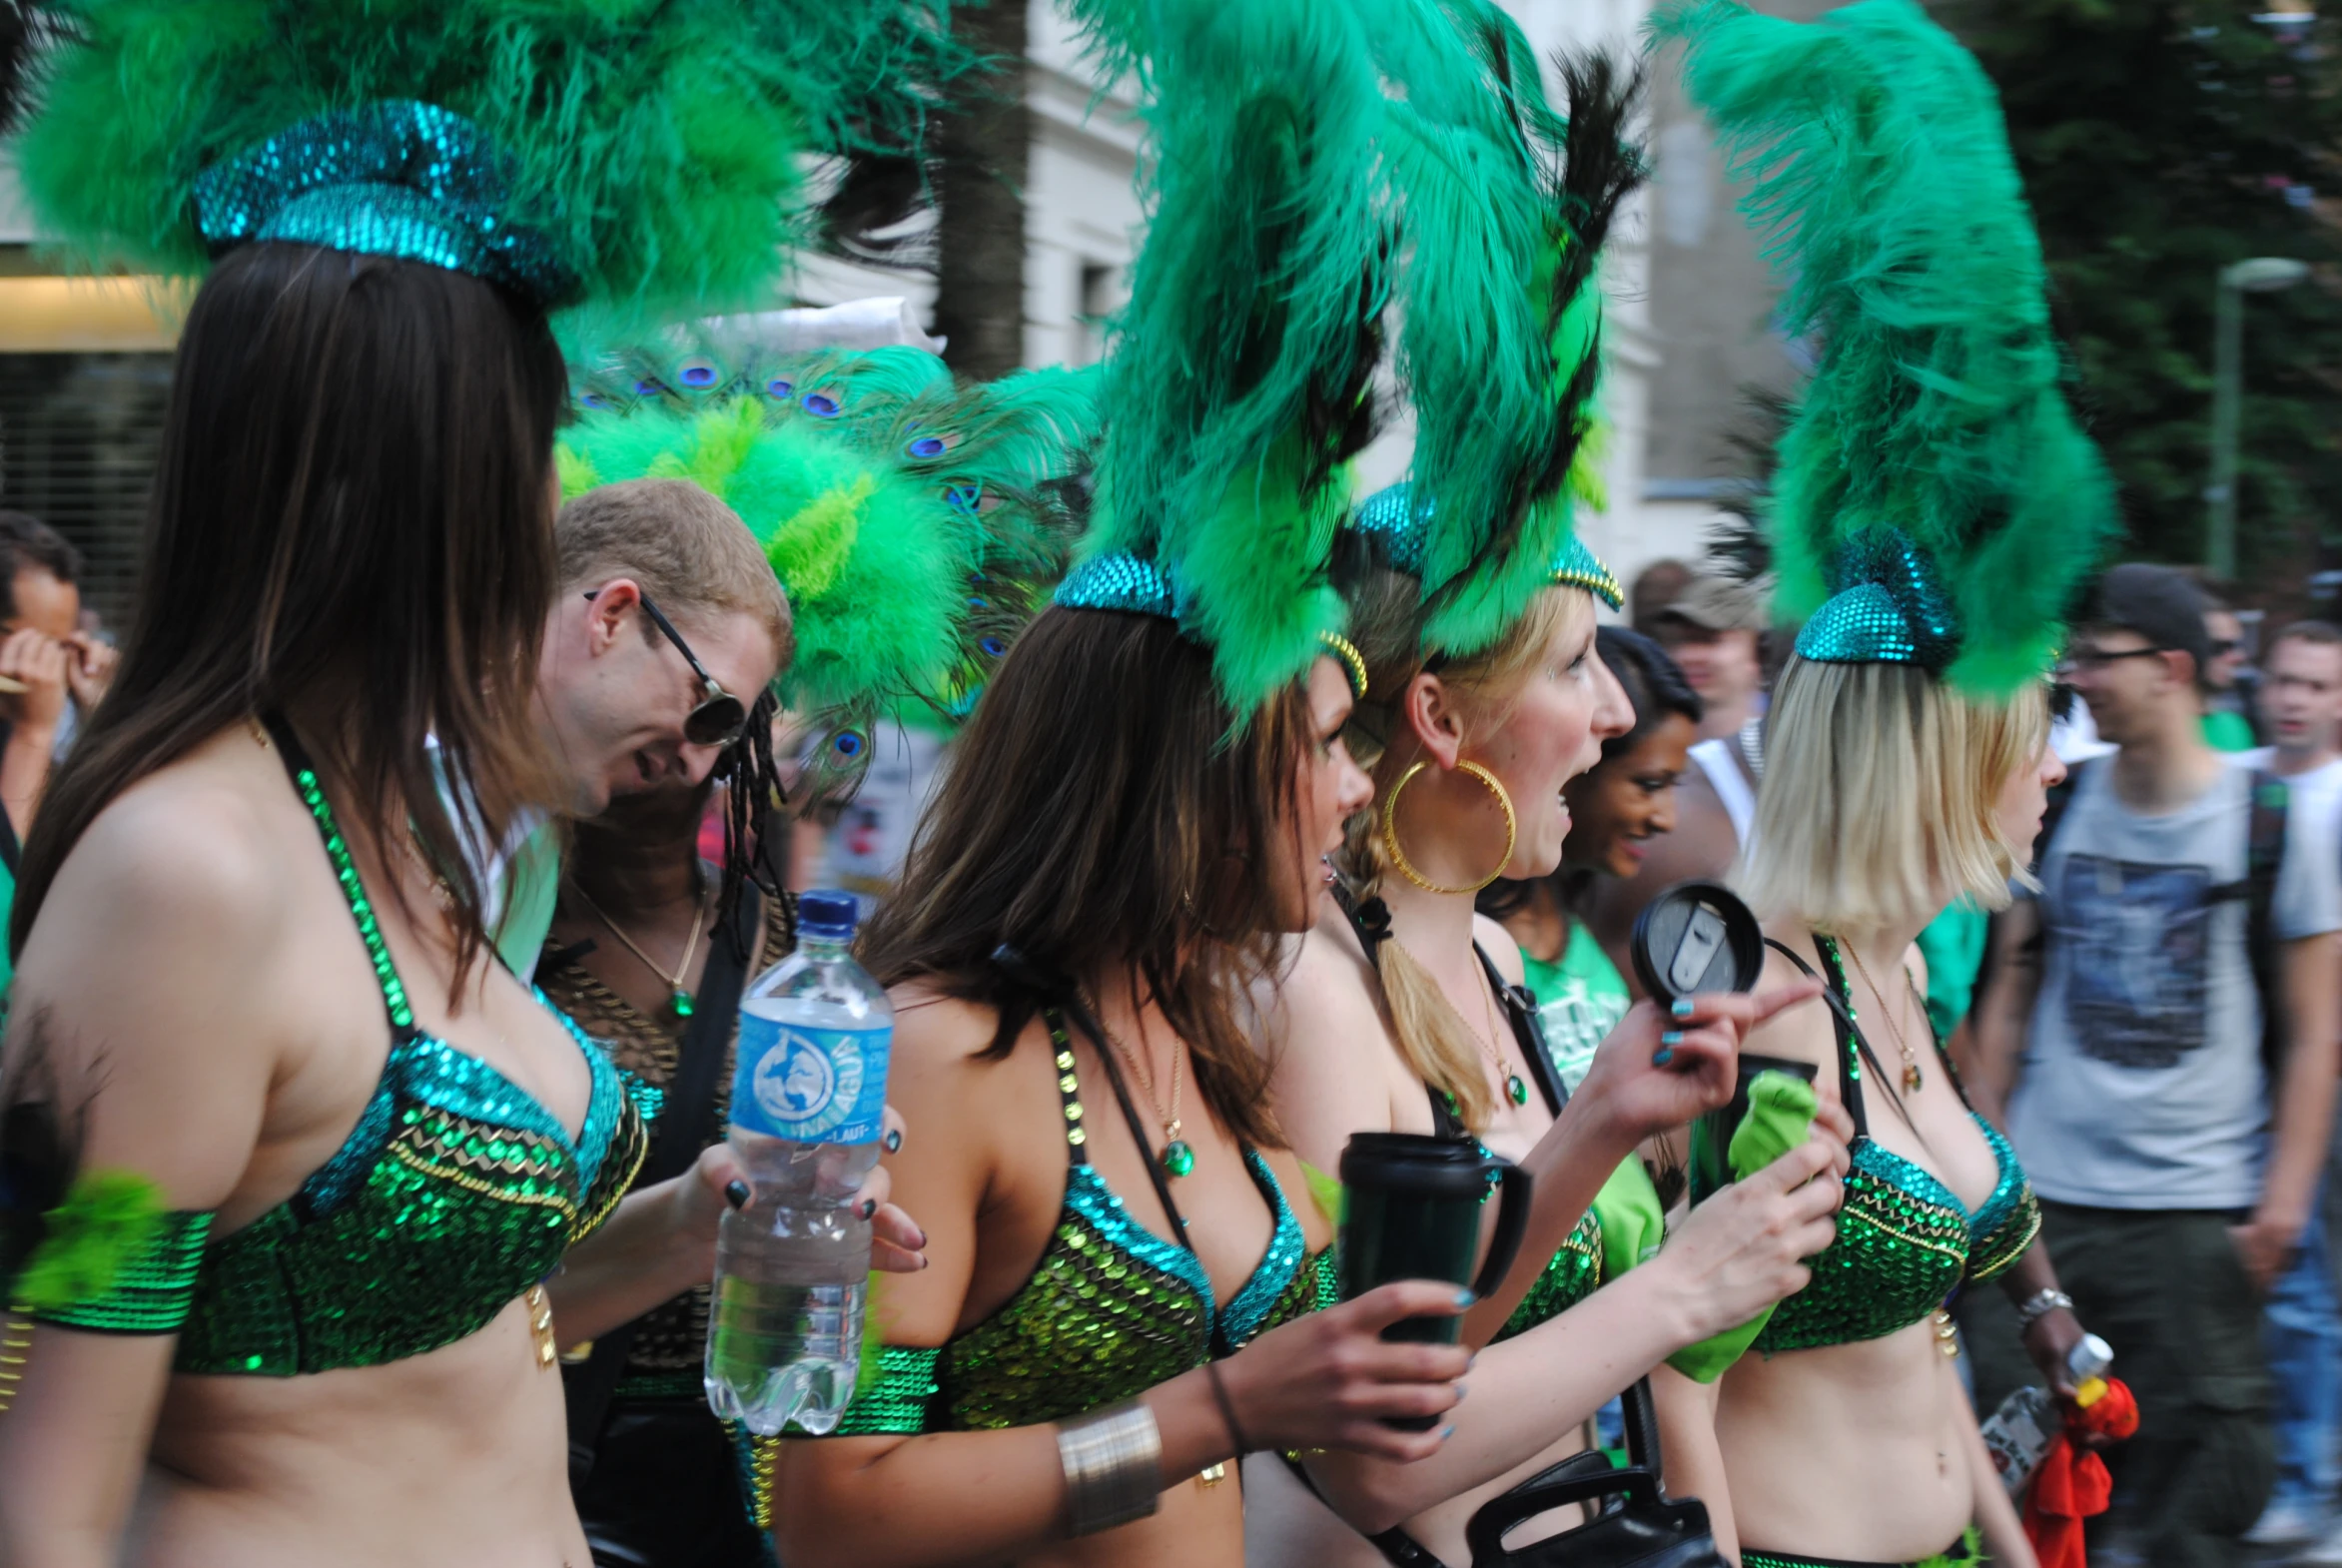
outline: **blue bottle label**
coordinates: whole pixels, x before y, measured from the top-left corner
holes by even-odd
[[[743,1012],[741,1016],[730,1116],[733,1125],[749,1132],[800,1143],[865,1144],[880,1137],[892,1027],[857,1031],[808,1028]]]

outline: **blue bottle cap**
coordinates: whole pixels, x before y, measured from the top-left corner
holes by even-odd
[[[800,930],[806,936],[827,940],[844,940],[853,936],[858,920],[858,901],[852,893],[839,890],[818,890],[801,893],[798,904],[798,922]]]

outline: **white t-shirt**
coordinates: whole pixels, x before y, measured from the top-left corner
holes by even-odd
[[[2342,825],[2342,756],[2330,762],[2297,775],[2279,775],[2287,785],[2290,797],[2289,820],[2295,815],[2314,816],[2323,823]],[[2275,771],[2273,746],[2234,754],[2233,761],[2246,768]]]
[[[2009,1135],[2037,1192],[2056,1201],[2111,1208],[2245,1210],[2258,1201],[2271,1110],[2261,1051],[2261,1004],[2246,952],[2247,906],[2243,897],[2212,897],[2247,876],[2251,770],[2231,763],[2200,796],[2175,811],[2147,817],[2130,812],[2112,795],[2110,762],[2084,770],[2047,849],[2038,898],[2046,941],[2042,982],[2031,1020],[2024,1071],[2009,1111]],[[2342,929],[2342,867],[2338,867],[2332,815],[2288,806],[2285,850],[2270,911],[2276,938],[2287,942]]]

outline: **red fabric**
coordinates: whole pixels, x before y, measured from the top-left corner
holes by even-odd
[[[2086,1568],[2083,1520],[2105,1511],[2110,1501],[2110,1475],[2097,1453],[2076,1449],[2066,1433],[2060,1433],[2052,1442],[2032,1480],[2022,1522],[2042,1568]],[[2109,1378],[2106,1393],[2086,1409],[2068,1404],[2063,1411],[2068,1432],[2087,1431],[2118,1439],[2134,1434],[2139,1420],[2134,1397],[2123,1383]]]

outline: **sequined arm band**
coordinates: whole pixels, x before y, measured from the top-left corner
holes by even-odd
[[[1153,1515],[1159,1506],[1162,1445],[1157,1421],[1148,1405],[1133,1401],[1058,1423],[1058,1443],[1066,1487],[1070,1535],[1081,1538]]]
[[[211,1212],[172,1211],[161,1216],[151,1239],[119,1265],[110,1284],[86,1298],[59,1303],[44,1303],[29,1313],[35,1320],[80,1330],[128,1334],[168,1334],[177,1332],[187,1320],[207,1233],[214,1217]]]
[[[877,1351],[875,1376],[867,1367],[851,1402],[842,1415],[833,1435],[913,1435],[928,1431],[929,1409],[938,1389],[936,1368],[942,1352],[940,1348],[883,1346]]]

